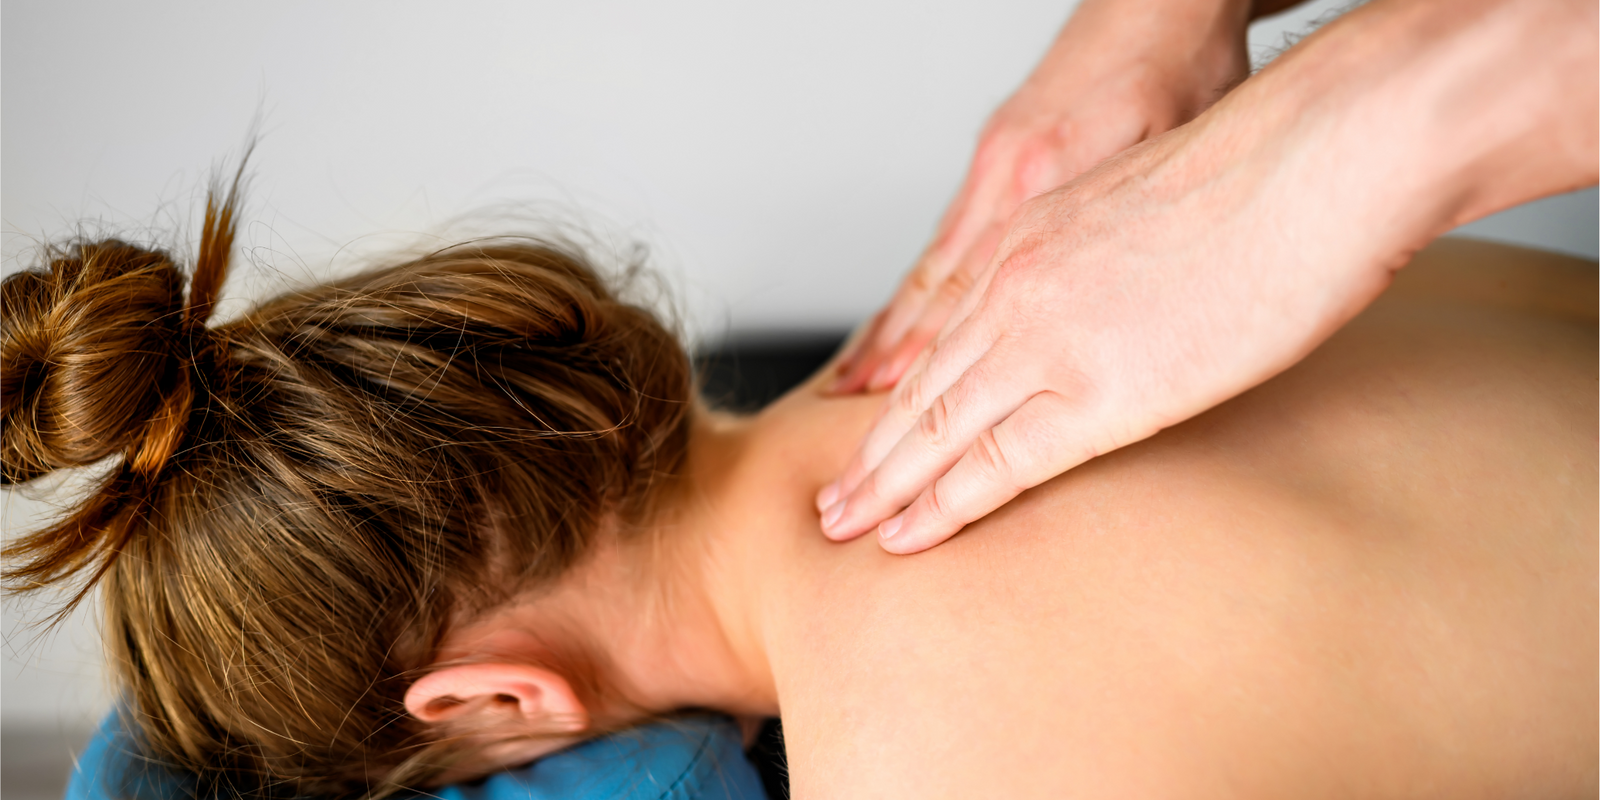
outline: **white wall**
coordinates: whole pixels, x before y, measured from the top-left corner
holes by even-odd
[[[234,290],[263,291],[350,260],[349,253],[379,250],[474,211],[577,214],[614,240],[641,240],[673,282],[695,332],[714,333],[732,327],[849,325],[873,311],[916,255],[962,175],[978,126],[1028,71],[1066,15],[1071,0],[1017,0],[1005,4],[916,0],[813,0],[807,3],[611,0],[583,2],[85,2],[6,0],[0,25],[0,203],[7,271],[38,237],[69,233],[86,217],[138,232],[191,226],[199,191],[212,165],[237,150],[258,110],[264,117],[242,240],[254,263]],[[104,707],[92,634],[79,620],[54,639],[30,640],[17,606],[6,604],[2,713],[7,723],[86,718]],[[1596,198],[1593,190],[1535,205],[1472,226],[1484,234],[1591,256],[1596,254]],[[1252,41],[1271,45],[1331,4],[1324,2],[1256,29]],[[7,531],[26,530],[49,509],[34,500],[8,498]]]

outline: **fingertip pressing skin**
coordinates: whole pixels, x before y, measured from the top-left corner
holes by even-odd
[[[967,380],[968,390],[956,394],[969,395],[975,379],[961,369],[969,361],[964,352],[975,358],[988,338],[963,331],[950,338],[942,348],[925,348],[912,360],[908,378],[900,383],[886,401],[873,426],[837,480],[820,489],[816,501],[822,530],[828,538],[838,541],[852,539],[876,527],[885,518],[903,509],[920,487],[913,483],[896,484],[879,493],[878,473],[898,450],[903,451],[898,460],[909,465],[887,472],[902,481],[937,478],[960,454],[959,441],[942,433],[950,427],[949,403],[941,394],[952,389],[941,381]],[[926,437],[912,437],[930,410],[941,417],[930,425],[941,435],[934,437],[941,446],[927,447]],[[980,415],[987,404],[977,398],[969,398]]]
[[[879,525],[878,532],[879,537],[886,550],[889,549],[887,542],[898,534],[902,525],[904,518],[904,513],[891,517]]]
[[[839,529],[839,522],[847,505],[841,501],[834,501],[826,506],[821,515],[821,522],[824,532],[831,538],[839,539],[844,538]]]
[[[877,517],[868,516],[868,512],[861,509],[872,509],[882,502],[873,488],[872,475],[848,496],[832,504],[822,515],[822,524],[825,535],[836,541],[846,541],[857,537],[872,529],[881,515]]]
[[[984,516],[987,512],[971,515],[970,518],[930,513],[933,504],[932,495],[937,489],[931,487],[919,495],[906,509],[884,521],[877,527],[878,541],[883,550],[894,555],[910,555],[936,547],[959,533],[969,524]],[[944,483],[946,479],[942,478],[935,484]]]
[[[845,518],[849,505],[849,496],[868,473],[860,464],[859,454],[847,467],[841,478],[823,487],[816,498],[820,526],[825,536],[834,541],[849,541],[870,530],[870,526],[853,525]]]
[[[911,419],[911,425],[899,425],[885,417],[882,438],[874,431],[838,486],[840,495],[822,514],[823,531],[833,539],[851,538],[872,529],[917,500],[934,481],[942,481],[952,467],[971,454],[975,441],[983,440],[994,425],[1001,423],[1028,399],[1014,396],[1009,385],[989,379],[990,370],[977,364]],[[915,396],[915,386],[908,384],[902,406],[910,416],[921,403]],[[888,451],[880,458],[874,458],[873,447],[877,441],[888,442]],[[852,473],[859,469],[864,473],[858,482],[851,482]],[[974,517],[954,521],[964,524]]]
[[[905,509],[878,526],[879,544],[887,552],[899,555],[909,555],[935,547],[959,533],[963,528],[1008,501],[1014,493],[994,503],[980,501],[974,505],[972,496],[993,494],[993,486],[962,485],[962,477],[956,471],[958,467],[972,462],[972,452],[983,445],[974,443],[956,464],[929,483]]]
[[[838,395],[853,394],[865,390],[866,384],[858,367],[867,356],[867,352],[874,344],[885,321],[890,309],[886,308],[873,316],[862,331],[847,342],[839,356],[832,380],[825,384],[822,392],[826,395]]]
[[[817,511],[821,514],[829,510],[838,500],[840,493],[840,482],[836,480],[821,488],[815,500]]]
[[[866,390],[870,392],[886,391],[895,387],[904,376],[908,373],[919,356],[933,340],[933,333],[923,334],[915,326],[905,336],[891,347],[866,382]]]

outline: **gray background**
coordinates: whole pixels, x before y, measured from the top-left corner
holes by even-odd
[[[238,152],[254,117],[262,120],[232,302],[360,263],[364,254],[426,243],[495,222],[548,218],[579,221],[607,246],[646,245],[692,338],[744,328],[849,326],[875,310],[916,256],[964,172],[978,127],[1039,57],[1073,4],[1050,0],[991,3],[900,0],[788,3],[603,0],[587,2],[136,3],[6,0],[0,22],[0,210],[6,271],[17,269],[44,238],[109,230],[179,245],[192,239],[202,189],[212,168]],[[0,690],[4,792],[9,799],[55,794],[66,751],[108,704],[92,623],[81,613],[51,635],[29,625],[38,610],[7,599]],[[1474,234],[1595,257],[1597,197],[1591,190],[1527,205],[1467,227]],[[56,511],[59,492],[32,489],[4,497],[6,534],[30,529]],[[1251,43],[1259,56],[1335,4],[1321,2],[1254,28]]]

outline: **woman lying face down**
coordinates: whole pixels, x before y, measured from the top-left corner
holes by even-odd
[[[11,550],[13,586],[51,585],[75,574],[102,582],[110,656],[131,695],[135,722],[154,749],[190,769],[236,782],[289,780],[306,791],[346,795],[425,777],[454,745],[437,737],[437,725],[406,714],[404,696],[453,627],[534,587],[548,585],[590,552],[608,520],[619,531],[648,518],[685,459],[691,410],[690,369],[679,343],[649,313],[618,301],[584,261],[552,247],[526,241],[481,242],[278,298],[223,326],[205,328],[206,315],[224,276],[233,225],[231,203],[211,210],[186,303],[183,277],[168,256],[112,240],[52,252],[49,263],[4,282],[4,478],[7,485],[120,454],[122,461],[95,495],[58,526],[32,535]],[[587,704],[598,707],[593,665],[572,648],[558,667]],[[586,726],[608,722],[592,712]]]
[[[472,777],[652,716],[690,707],[783,717],[795,796],[1311,795],[1593,792],[1596,737],[1596,372],[1593,271],[1470,245],[1423,256],[1392,293],[1298,367],[1222,408],[1035,489],[942,547],[911,558],[889,556],[870,540],[836,545],[821,536],[811,499],[849,455],[883,398],[828,399],[809,384],[754,418],[714,414],[697,405],[683,348],[648,312],[623,302],[576,253],[526,239],[477,241],[270,301],[226,325],[205,326],[232,242],[231,200],[209,218],[190,288],[167,256],[110,240],[65,248],[3,284],[5,483],[120,456],[105,484],[67,519],[11,548],[13,587],[99,581],[110,653],[131,701],[132,722],[155,752],[220,787],[285,795],[355,796]]]

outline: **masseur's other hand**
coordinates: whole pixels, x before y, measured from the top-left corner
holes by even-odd
[[[1263,234],[1286,222],[1270,205],[1276,191],[1224,175],[1209,175],[1196,186],[1183,163],[1191,131],[1182,128],[1141,145],[1075,182],[1024,204],[1006,241],[936,343],[916,363],[888,398],[881,416],[842,475],[817,498],[827,536],[846,540],[876,527],[884,549],[905,554],[934,546],[1019,493],[1089,459],[1151,435],[1214,404],[1288,365],[1384,285],[1382,274],[1369,272],[1326,292],[1325,265],[1306,264],[1306,250],[1263,241]]]
[[[1415,250],[1450,227],[1527,199],[1592,184],[1596,177],[1596,22],[1592,2],[1527,3],[1510,0],[1465,0],[1445,3],[1373,3],[1306,40],[1194,121],[1127,151],[1060,189],[1024,203],[995,257],[934,343],[887,399],[883,413],[838,481],[817,497],[825,533],[838,540],[877,528],[884,549],[905,554],[933,546],[1025,490],[1098,455],[1137,441],[1220,403],[1295,363],[1375,297]]]
[[[1064,184],[1127,147],[1191,119],[1246,74],[1248,66],[1244,45],[1247,7],[1235,0],[1084,0],[1034,73],[993,115],[983,131],[965,183],[940,224],[933,241],[854,352],[843,360],[834,391],[847,392],[891,387],[935,334],[992,256],[1015,211],[1024,201]]]

